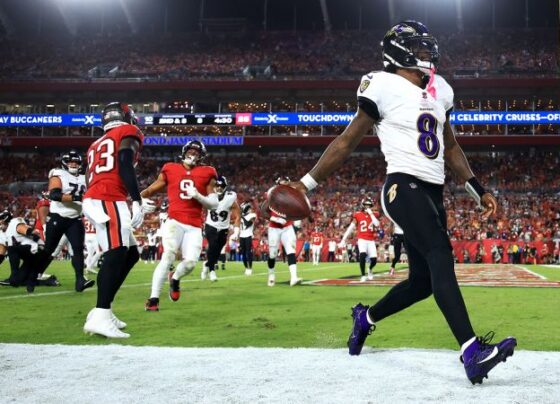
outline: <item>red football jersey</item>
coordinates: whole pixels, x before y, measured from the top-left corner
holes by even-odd
[[[208,166],[196,166],[191,169],[186,168],[182,163],[166,163],[163,167],[161,171],[167,185],[167,191],[169,203],[168,216],[182,223],[197,227],[202,227],[203,220],[202,215],[202,205],[195,199],[191,198],[186,195],[185,190],[188,185],[194,185],[200,194],[207,196],[207,187],[213,178],[217,178],[217,173],[214,167]]]
[[[318,245],[316,246],[322,245],[323,241],[323,234],[320,232],[313,232],[311,235],[312,243],[314,245]]]
[[[140,143],[140,147],[143,144],[144,136],[140,130],[134,125],[126,124],[110,130],[103,136],[94,142],[87,151],[88,167],[88,188],[83,198],[90,198],[109,201],[121,201],[126,200],[128,196],[128,192],[119,174],[118,163],[118,153],[121,142],[124,138],[131,137],[136,138]]]
[[[41,207],[45,207],[50,208],[50,202],[48,199],[44,198],[39,200],[36,206],[36,213],[37,211],[36,217],[35,224],[34,228],[40,232],[41,239],[45,240],[44,233],[44,229],[39,217],[39,210]]]
[[[293,225],[293,221],[287,221],[283,224],[282,224],[270,219],[277,218],[283,219],[282,217],[276,214],[269,208],[268,207],[268,211],[270,216],[269,223],[269,227],[272,228],[279,228],[281,229]],[[268,197],[267,193],[265,193],[263,198],[267,199]]]
[[[354,213],[353,217],[356,221],[357,231],[357,238],[367,240],[374,240],[375,238],[374,229],[374,225],[370,215],[362,211],[357,211],[359,212]]]
[[[86,234],[95,234],[96,232],[95,226],[89,221],[84,217],[83,220],[85,231]]]

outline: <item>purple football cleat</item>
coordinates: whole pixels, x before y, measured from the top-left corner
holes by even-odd
[[[508,357],[513,355],[515,346],[518,344],[514,337],[509,337],[496,344],[489,344],[494,336],[494,332],[491,331],[483,337],[477,337],[467,348],[460,359],[464,364],[467,376],[473,385],[476,383],[482,383],[484,377],[488,378],[488,372],[494,368],[498,363],[506,361]]]
[[[367,319],[367,311],[370,307],[359,303],[352,308],[353,328],[347,342],[350,355],[360,355],[363,346],[368,335],[370,335],[375,328],[375,325],[370,324]]]

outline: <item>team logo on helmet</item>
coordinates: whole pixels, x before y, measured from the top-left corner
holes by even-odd
[[[291,182],[289,177],[285,176],[280,176],[275,180],[275,184],[278,185],[285,185]]]
[[[76,150],[72,150],[62,156],[61,161],[62,168],[68,172],[73,175],[78,175],[82,168],[82,157]],[[70,167],[69,164],[72,163],[77,163],[77,166]]]
[[[400,23],[392,27],[386,34],[382,42],[383,52],[383,62],[385,67],[393,66],[398,68],[417,69],[428,75],[435,70],[439,60],[439,50],[437,41],[429,32],[425,25],[416,21],[408,20]]]

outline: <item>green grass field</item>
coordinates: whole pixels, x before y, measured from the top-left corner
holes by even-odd
[[[73,292],[74,275],[69,262],[54,262],[47,272],[56,274],[63,287],[38,287],[33,295],[28,295],[24,288],[1,287],[0,302],[2,306],[2,325],[0,329],[0,342],[80,344],[111,344],[196,347],[311,347],[334,348],[344,347],[351,326],[350,307],[358,302],[372,304],[385,294],[389,287],[302,286],[289,288],[288,283],[289,275],[285,264],[277,263],[277,285],[271,288],[266,285],[266,263],[255,263],[253,276],[245,277],[240,263],[227,263],[227,271],[219,271],[220,282],[201,281],[199,277],[200,267],[182,281],[182,296],[179,302],[171,302],[167,296],[167,285],[164,285],[159,312],[144,312],[143,304],[149,293],[154,264],[139,263],[133,270],[119,294],[113,308],[118,317],[127,322],[131,339],[117,341],[83,334],[82,328],[86,314],[95,304],[96,288],[81,294]],[[512,334],[518,338],[519,349],[560,351],[560,340],[556,337],[560,326],[560,288],[524,288],[462,287],[473,325],[480,336],[493,329],[497,340]],[[377,347],[458,348],[432,297],[378,323],[376,332],[367,340],[367,345]],[[300,274],[306,280],[347,277],[358,273],[357,264],[339,264],[323,263],[319,268],[304,263],[299,265]],[[554,280],[560,280],[560,270],[532,265],[531,270]],[[378,264],[375,272],[388,271],[388,264]],[[8,269],[5,263],[0,270],[0,277],[6,277]]]

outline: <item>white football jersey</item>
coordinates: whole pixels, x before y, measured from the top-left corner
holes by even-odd
[[[7,242],[7,238],[5,232],[0,230],[0,245],[7,246],[8,246]]]
[[[230,224],[231,214],[231,210],[234,203],[237,199],[237,194],[232,191],[227,191],[219,201],[218,206],[215,210],[208,210],[206,221],[205,223],[214,227],[219,230],[228,229]]]
[[[7,242],[7,246],[12,246],[18,244],[34,246],[38,244],[30,238],[24,235],[19,234],[17,231],[17,227],[21,224],[27,225],[24,219],[20,217],[17,217],[12,219],[9,223],[5,233],[6,240]]]
[[[164,212],[160,212],[159,215],[159,221],[160,227],[164,224],[168,217],[168,212],[166,211]]]
[[[253,212],[249,212],[249,213],[241,217],[240,230],[239,237],[251,237],[253,236],[254,226],[254,221],[256,218],[256,214]]]
[[[49,179],[56,176],[60,178],[62,185],[62,194],[74,194],[85,193],[86,187],[85,176],[81,174],[76,176],[63,169],[55,169],[50,170]],[[58,214],[63,217],[70,218],[76,218],[80,216],[82,212],[82,202],[68,202],[50,201],[50,212]]]
[[[446,118],[446,113],[453,105],[453,90],[441,76],[435,75],[433,86],[435,90],[435,98],[426,90],[415,85],[405,78],[399,75],[382,71],[369,73],[363,77],[357,93],[358,98],[363,97],[374,102],[378,108],[380,119],[374,126],[381,143],[381,148],[387,163],[387,174],[399,172],[409,174],[429,183],[444,184],[444,152],[443,129]]]

